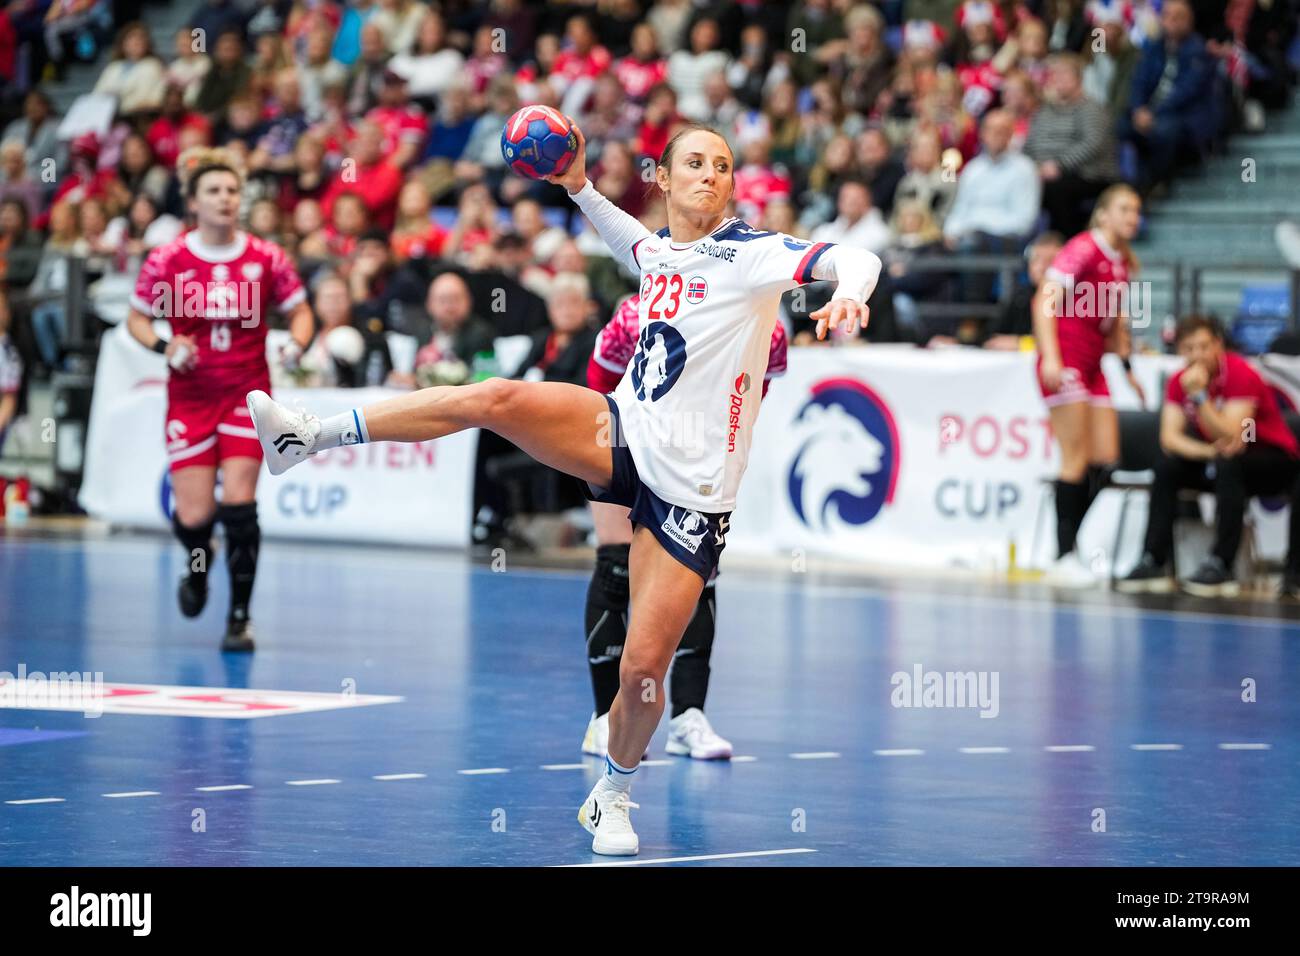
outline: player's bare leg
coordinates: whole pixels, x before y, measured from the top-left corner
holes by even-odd
[[[631,614],[620,666],[620,687],[610,711],[609,738],[605,773],[579,811],[579,822],[594,835],[593,852],[614,855],[634,855],[640,844],[631,826],[628,811],[636,806],[628,798],[632,777],[662,717],[665,705],[665,680],[673,656],[695,611],[705,581],[666,552],[650,530],[643,526],[636,529],[630,550]]]
[[[1049,412],[1053,430],[1061,448],[1061,467],[1055,488],[1056,496],[1057,530],[1059,556],[1049,571],[1047,582],[1064,587],[1082,588],[1094,586],[1097,580],[1077,552],[1076,537],[1090,503],[1087,477],[1090,451],[1089,432],[1089,404],[1085,400],[1050,407]]]
[[[495,378],[480,383],[424,389],[325,419],[287,409],[260,391],[249,392],[248,406],[272,474],[279,474],[318,451],[344,444],[379,441],[415,442],[433,440],[472,427],[483,427],[499,434],[541,463],[597,485],[608,486],[612,476],[612,423],[606,397],[588,388],[565,383],[527,382]]]

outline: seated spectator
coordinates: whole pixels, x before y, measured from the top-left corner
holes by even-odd
[[[839,187],[835,219],[812,230],[810,238],[813,242],[842,243],[879,254],[891,243],[890,230],[879,210],[873,206],[871,190],[862,182],[857,180],[846,180]]]
[[[416,355],[416,382],[422,387],[434,384],[458,384],[469,380],[474,358],[481,353],[492,353],[494,349],[494,334],[491,324],[471,314],[472,301],[469,289],[463,277],[454,272],[444,272],[430,284],[426,304],[431,336]]]
[[[315,132],[307,132],[293,144],[292,167],[279,178],[276,196],[280,208],[287,212],[293,212],[303,200],[321,201],[329,187],[324,160],[325,152],[321,138]]]
[[[327,27],[317,26],[308,33],[305,42],[304,60],[297,67],[302,107],[309,121],[314,123],[323,118],[325,106],[324,99],[325,88],[329,86],[346,86],[348,79],[348,68],[331,56],[332,33]]]
[[[487,92],[487,110],[475,122],[461,157],[455,162],[454,171],[457,180],[464,183],[488,179],[494,187],[505,175],[505,161],[500,148],[501,133],[507,120],[520,107],[513,78],[501,75],[492,81]]]
[[[806,229],[814,228],[834,218],[836,197],[841,184],[848,179],[857,178],[856,172],[862,165],[855,164],[853,140],[845,135],[837,135],[830,140],[815,163],[806,171],[806,188],[799,198],[802,209],[799,220]]]
[[[406,169],[421,152],[428,129],[428,123],[422,109],[411,103],[405,79],[395,71],[389,70],[384,73],[378,104],[366,114],[366,120],[376,124],[383,133],[383,156],[387,162],[399,169]]]
[[[793,202],[787,197],[775,197],[767,205],[762,218],[759,223],[759,227],[765,231],[783,233],[798,239],[809,240],[809,234],[800,224],[796,218],[796,211]]]
[[[31,230],[26,204],[19,198],[7,198],[0,202],[0,283],[12,288],[24,288],[31,283],[36,273],[41,253],[41,243],[38,234]]]
[[[577,13],[566,18],[565,41],[554,61],[549,78],[549,84],[554,92],[563,99],[564,112],[577,112],[579,107],[589,96],[597,78],[608,71],[614,61],[608,49],[600,44],[591,19],[586,13]]]
[[[110,185],[110,193],[114,207],[122,211],[138,193],[147,193],[157,210],[165,205],[171,178],[169,171],[156,162],[152,147],[144,136],[132,133],[123,141],[116,176]]]
[[[162,211],[161,205],[149,192],[139,192],[132,198],[124,213],[110,221],[105,231],[104,244],[117,250],[115,272],[136,273],[148,252],[179,237],[184,230],[184,225],[179,219]]]
[[[893,147],[883,129],[877,126],[871,126],[858,135],[855,146],[858,174],[871,190],[873,201],[887,219],[892,215],[896,190],[906,172],[902,163],[895,157]]]
[[[1291,597],[1300,596],[1300,450],[1271,389],[1241,355],[1227,350],[1216,322],[1194,315],[1179,322],[1175,335],[1176,349],[1187,364],[1181,372],[1169,378],[1160,421],[1161,456],[1156,466],[1143,554],[1134,570],[1117,584],[1122,591],[1169,591],[1174,585],[1169,565],[1179,488],[1192,488],[1215,493],[1216,528],[1212,553],[1182,585],[1187,591],[1202,596],[1233,595],[1239,590],[1234,571],[1248,498],[1258,495],[1291,495],[1292,503],[1289,544],[1282,593]]]
[[[491,317],[494,334],[498,336],[526,335],[548,324],[545,300],[522,285],[519,280],[524,270],[535,261],[524,239],[516,233],[506,233],[497,237],[490,247],[483,247],[488,262],[481,268],[477,267],[465,276],[474,301],[474,312]]]
[[[1037,174],[1042,182],[1043,205],[1048,214],[1051,228],[1065,235],[1074,235],[1086,227],[1092,201],[1107,187],[1119,179],[1112,123],[1103,106],[1087,98],[1083,93],[1081,63],[1074,54],[1058,54],[1051,58],[1044,103],[1035,116],[1023,152],[1037,164]]]
[[[382,31],[389,52],[395,55],[405,55],[410,53],[416,45],[417,38],[424,23],[430,15],[430,6],[416,0],[380,0],[379,7],[372,20]]]
[[[740,163],[734,174],[733,200],[737,216],[751,223],[760,219],[769,200],[778,197],[790,197],[792,183],[787,167],[770,161],[770,142],[762,133],[752,132],[741,139]]]
[[[677,95],[671,86],[665,83],[650,90],[634,142],[634,150],[639,158],[650,158],[657,162],[674,130],[683,118],[677,108]]]
[[[448,43],[446,22],[440,12],[424,7],[428,14],[420,21],[414,50],[396,54],[389,62],[389,68],[407,80],[410,95],[417,100],[438,98],[462,81],[465,62],[463,54]]]
[[[360,55],[353,65],[349,79],[346,105],[347,113],[354,116],[363,115],[378,104],[384,76],[391,56],[387,48],[383,32],[372,18],[362,26],[360,36]]]
[[[330,220],[323,230],[323,235],[329,255],[336,258],[345,258],[352,255],[361,236],[370,226],[369,209],[364,199],[355,192],[343,192],[330,203],[329,210]]]
[[[541,205],[534,200],[524,199],[517,202],[511,210],[513,231],[525,242],[529,258],[533,262],[543,262],[549,260],[569,238],[565,230],[558,227],[548,226],[543,216]],[[602,193],[607,196],[618,195],[615,193]]]
[[[345,193],[353,193],[361,198],[374,224],[383,229],[391,229],[394,221],[398,194],[402,183],[402,171],[383,157],[383,131],[375,122],[363,121],[356,125],[351,154],[352,163],[346,162],[327,188],[321,201],[322,211],[326,217],[332,217],[332,207],[337,198]]]
[[[333,41],[332,58],[349,69],[355,64],[361,54],[361,29],[378,13],[378,7],[374,0],[348,0]],[[383,35],[380,30],[381,41]]]
[[[1014,129],[1014,121],[1006,111],[995,109],[987,112],[981,124],[981,141],[984,150],[966,165],[958,178],[957,194],[943,225],[944,240],[948,248],[969,254],[997,254],[1020,251],[1038,219],[1040,194],[1037,174],[1032,161],[1022,154],[1011,151],[1009,145]],[[975,302],[988,300],[994,278],[991,273],[981,272],[965,277],[965,300]]]
[[[913,200],[927,207],[937,222],[941,223],[946,216],[956,194],[956,175],[941,166],[941,142],[938,132],[928,128],[918,128],[911,138],[906,161],[906,172],[895,191],[895,204],[902,200]]]
[[[788,75],[789,68],[787,63],[775,64],[766,33],[760,24],[750,23],[741,30],[739,54],[727,68],[726,77],[737,98],[747,109],[761,109],[765,91],[772,82]],[[653,13],[647,19],[648,25],[653,19]]]
[[[285,18],[281,16],[278,7],[284,0],[260,0],[264,5],[249,22],[248,34],[255,39],[262,33],[273,34],[282,40],[287,52],[293,61],[300,61],[305,54],[307,39],[312,31],[322,27],[335,32],[340,26],[343,12],[335,0],[294,0]]]
[[[42,249],[35,276],[28,290],[28,301],[33,335],[45,374],[59,367],[62,348],[66,333],[64,306],[68,275],[67,257],[72,254],[79,236],[78,209],[74,203],[63,201],[54,204],[49,213],[49,234]]]
[[[464,69],[464,81],[467,88],[477,96],[486,92],[492,81],[502,74],[509,74],[510,64],[505,55],[497,49],[496,36],[491,28],[484,24],[474,34],[470,54],[466,61]],[[549,38],[552,42],[552,60],[558,53],[558,39],[552,35],[537,38],[537,50],[541,49],[543,40]]]
[[[54,113],[51,101],[42,90],[30,90],[23,99],[23,117],[14,120],[5,127],[2,139],[6,142],[13,141],[19,142],[24,147],[29,176],[35,181],[48,183],[49,177],[45,170],[52,170],[56,176],[64,173],[66,164],[57,131],[60,119]]]
[[[279,30],[273,29],[252,34],[253,54],[251,65],[252,79],[251,87],[258,97],[269,104],[274,102],[276,79],[286,70],[293,70],[294,68],[283,34]]]
[[[1004,79],[1001,91],[1002,107],[1013,117],[1015,128],[1011,144],[1011,149],[1022,150],[1032,125],[1032,121],[1040,106],[1040,89],[1027,74],[1019,71],[1013,71]]]
[[[206,52],[206,42],[200,47],[189,27],[183,27],[174,34],[174,48],[175,58],[166,67],[165,85],[169,89],[174,88],[179,90],[184,106],[192,108],[196,102],[203,79],[211,68],[212,62]]]
[[[246,149],[251,149],[260,139],[265,125],[262,116],[262,103],[257,94],[251,90],[238,93],[229,100],[220,121],[216,123],[213,133],[214,142],[220,146],[230,147],[238,142]]]
[[[190,16],[189,25],[192,30],[196,30],[205,39],[209,52],[213,49],[212,42],[226,32],[234,32],[238,37],[242,46],[247,17],[243,10],[231,0],[200,0],[199,4]]]
[[[448,190],[454,187],[455,181],[452,166],[464,153],[477,120],[476,116],[470,112],[468,91],[459,87],[452,87],[441,96],[420,161],[424,165],[420,172],[436,201]]]
[[[253,171],[264,171],[276,174],[292,174],[297,170],[296,145],[308,132],[309,123],[301,104],[298,74],[294,67],[288,66],[280,70],[273,81],[273,115],[264,122],[249,158],[249,168]]]
[[[630,39],[631,47],[630,53],[613,64],[612,73],[629,99],[638,104],[644,103],[650,90],[667,79],[667,60],[660,54],[658,43],[653,29],[648,22],[640,22],[633,28]]]
[[[32,179],[29,173],[26,161],[26,151],[19,140],[6,140],[0,143],[0,200],[16,199],[24,204],[30,221],[35,221],[40,214],[44,205],[45,190],[42,184]]]
[[[954,40],[950,57],[963,90],[963,103],[967,112],[976,117],[981,116],[993,103],[1002,82],[1004,69],[995,64],[994,59],[998,51],[995,24],[998,8],[989,0],[966,0],[960,8],[961,31]]]
[[[1193,11],[1188,0],[1166,0],[1160,11],[1161,36],[1144,47],[1133,77],[1127,112],[1120,120],[1120,136],[1136,144],[1142,161],[1142,185],[1145,190],[1168,180],[1178,158],[1197,153],[1217,134],[1215,64],[1199,34],[1195,33]]]
[[[462,192],[458,206],[458,217],[444,247],[443,253],[446,258],[461,258],[473,252],[479,245],[490,245],[498,231],[497,208],[486,185],[480,183],[467,186]]]
[[[1131,43],[1124,19],[1124,9],[1120,3],[1106,5],[1089,3],[1088,14],[1094,30],[1101,29],[1101,43],[1089,43],[1082,51],[1087,62],[1083,74],[1083,89],[1087,97],[1105,107],[1112,124],[1127,112],[1133,74],[1140,56],[1140,50]]]
[[[587,281],[583,275],[566,273],[556,277],[546,302],[550,326],[533,332],[531,350],[509,377],[537,381],[555,381],[586,385],[586,371],[597,334],[588,321],[594,310]]]
[[[1089,36],[1089,23],[1085,16],[1085,3],[1081,0],[1050,0],[1045,5],[1042,18],[1048,31],[1048,48],[1051,53],[1082,51]]]
[[[397,332],[414,337],[421,343],[429,341],[429,320],[424,308],[429,282],[411,262],[400,263],[395,260],[389,246],[390,236],[383,230],[373,229],[359,237],[352,256],[341,264],[343,273],[348,282],[356,323],[365,328]],[[412,380],[405,383],[408,387],[413,384]]]
[[[112,6],[107,0],[54,0],[48,6],[44,19],[44,34],[47,62],[45,79],[57,82],[63,79],[66,63],[74,59],[80,62],[93,62],[112,29]]]
[[[874,6],[861,4],[850,8],[844,19],[847,38],[840,53],[828,61],[828,75],[841,91],[843,106],[847,109],[865,115],[871,111],[879,95],[888,86],[894,65],[894,55],[884,41],[885,19]]]
[[[94,93],[113,95],[117,100],[117,114],[128,118],[140,113],[155,111],[160,108],[165,86],[165,70],[162,62],[154,52],[150,33],[144,24],[137,21],[123,26],[119,31],[109,63],[99,77],[94,88]]]
[[[940,337],[931,323],[922,320],[918,303],[924,301],[945,301],[949,296],[951,276],[948,272],[913,268],[918,261],[939,259],[947,256],[942,235],[928,208],[914,201],[904,201],[896,208],[895,225],[889,245],[881,254],[898,330],[909,339],[920,344],[938,345]]]
[[[1035,17],[1027,17],[1020,20],[1013,35],[995,57],[994,65],[1003,75],[1013,69],[1025,72],[1039,87],[1045,82],[1047,70],[1046,59],[1048,55],[1048,32],[1043,22]]]
[[[10,333],[11,313],[7,294],[0,288],[0,456],[3,452],[7,432],[17,417],[22,389],[24,384],[24,371],[22,359]],[[4,515],[5,480],[0,478],[0,518]]]
[[[242,32],[237,29],[227,29],[218,35],[212,48],[212,66],[201,81],[194,103],[196,109],[212,118],[224,113],[231,100],[242,92],[250,90],[252,83],[252,71],[245,61]]]
[[[978,125],[976,119],[965,107],[963,90],[957,75],[947,70],[937,74],[930,89],[921,95],[916,105],[917,123],[937,132],[940,138],[941,154],[949,150],[959,151],[962,161],[969,161],[979,149]]]
[[[160,115],[149,126],[145,134],[157,163],[165,170],[173,169],[181,151],[180,141],[182,132],[186,130],[196,130],[205,144],[210,141],[213,126],[206,117],[187,108],[183,90],[170,82],[163,96]]]
[[[384,384],[392,368],[392,359],[382,330],[376,333],[368,329],[358,329],[353,318],[353,308],[347,282],[336,273],[327,273],[316,281],[313,294],[313,311],[320,326],[311,343],[298,362],[298,369],[288,376],[281,369],[278,377],[286,384],[294,384],[305,387],[361,387]]]
[[[682,115],[690,119],[697,119],[707,113],[707,104],[704,94],[705,83],[708,77],[720,71],[726,71],[730,64],[730,55],[721,48],[721,37],[717,21],[705,17],[695,21],[690,30],[689,48],[676,51],[668,59],[668,81],[678,96],[677,107]]]
[[[992,350],[1015,351],[1033,348],[1032,301],[1047,271],[1064,244],[1063,236],[1054,232],[1044,232],[1034,239],[1027,251],[1027,270],[1028,284],[1018,284],[1010,297],[1004,304],[996,321],[988,327],[983,347]]]
[[[638,218],[645,209],[648,192],[647,185],[638,173],[635,159],[625,139],[617,139],[607,142],[601,152],[600,160],[591,169],[589,176],[600,192],[630,215]]]
[[[403,186],[399,195],[396,225],[391,238],[391,246],[394,257],[400,263],[413,259],[435,259],[441,257],[450,234],[430,219],[431,200],[427,189],[420,180],[408,180]]]

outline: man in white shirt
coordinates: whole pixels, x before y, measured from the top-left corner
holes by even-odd
[[[1014,120],[1010,113],[1000,108],[986,112],[981,124],[980,135],[983,151],[970,162],[961,173],[954,203],[943,225],[945,243],[950,249],[974,254],[1019,253],[1032,232],[1040,213],[1041,188],[1035,164],[1022,154],[1009,148],[1014,131]],[[987,298],[992,288],[992,273],[979,273],[964,277],[966,301],[981,301]]]
[[[870,188],[860,180],[846,180],[840,186],[837,198],[837,218],[814,229],[810,238],[815,242],[831,242],[864,249],[879,254],[887,248],[891,240],[890,230],[879,210],[873,206]]]

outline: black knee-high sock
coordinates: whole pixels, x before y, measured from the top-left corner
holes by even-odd
[[[1089,505],[1089,485],[1087,481],[1068,482],[1059,479],[1056,483],[1056,502],[1058,546],[1059,556],[1074,550],[1077,534]]]
[[[715,633],[716,619],[715,589],[711,584],[703,589],[694,615],[686,629],[672,663],[670,685],[673,718],[693,707],[703,710],[711,671],[710,662]]]
[[[220,505],[217,516],[224,526],[231,591],[229,619],[234,620],[246,620],[255,578],[260,541],[260,527],[258,522],[256,502],[236,505]]]
[[[585,616],[585,631],[587,635],[587,652],[597,717],[608,712],[618,691],[620,682],[619,669],[626,634],[629,599],[628,563],[630,546],[626,544],[598,545],[595,569],[588,589]]]
[[[191,527],[182,524],[178,515],[173,514],[173,532],[187,553],[186,563],[189,576],[194,583],[201,586],[206,585],[208,567],[211,558],[210,549],[211,538],[215,521],[211,519],[202,525]]]

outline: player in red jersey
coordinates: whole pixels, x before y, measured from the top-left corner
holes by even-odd
[[[288,360],[311,343],[313,319],[304,288],[291,261],[281,247],[237,229],[243,178],[233,157],[224,151],[200,147],[185,151],[176,162],[183,192],[196,226],[174,241],[153,250],[144,261],[130,304],[128,330],[139,342],[165,356],[170,366],[165,434],[174,499],[173,530],[190,556],[188,573],[181,580],[178,597],[183,615],[196,617],[206,604],[208,551],[215,521],[224,525],[231,598],[223,651],[252,651],[254,644],[248,608],[255,576],[260,537],[255,496],[263,454],[243,398],[249,389],[270,388],[265,339],[271,309],[287,314],[293,339]],[[152,327],[154,318],[167,318],[172,328],[171,340],[162,339]],[[221,504],[215,496],[218,467],[221,472]]]
[[[582,743],[582,752],[604,758],[608,749],[609,712],[620,686],[620,660],[626,639],[629,604],[629,560],[634,531],[628,507],[595,501],[590,503],[597,542],[596,563],[587,594],[585,618],[588,657],[595,707]],[[670,686],[672,709],[667,748],[669,753],[701,759],[730,759],[732,745],[716,733],[704,714],[716,622],[715,571],[703,590],[671,663]],[[636,351],[639,330],[638,317],[640,295],[626,297],[600,332],[587,369],[587,385],[601,393],[610,393],[617,387]],[[762,394],[765,398],[771,379],[787,371],[787,335],[779,320],[773,330]]]
[[[1033,320],[1039,355],[1037,373],[1055,436],[1061,445],[1061,467],[1055,495],[1059,555],[1048,580],[1062,586],[1085,587],[1096,584],[1096,576],[1077,554],[1076,537],[1089,505],[1102,488],[1119,457],[1118,420],[1100,364],[1105,351],[1117,351],[1126,368],[1129,382],[1144,403],[1141,389],[1129,366],[1132,345],[1127,314],[1130,276],[1136,272],[1136,262],[1128,245],[1139,225],[1140,197],[1131,187],[1121,184],[1106,189],[1097,201],[1089,230],[1073,237],[1059,252],[1034,299]]]

